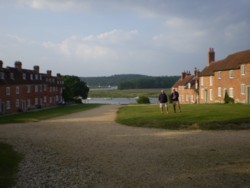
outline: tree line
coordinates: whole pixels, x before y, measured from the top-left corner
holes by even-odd
[[[179,76],[157,76],[159,77],[154,76],[150,76],[135,74],[123,74],[121,75],[106,76],[100,77],[81,77],[81,80],[87,83],[87,85],[91,87],[106,86],[118,86],[118,89],[135,89],[156,88],[170,88],[179,78]]]
[[[95,85],[110,86],[118,86],[118,89],[122,90],[123,89],[137,89],[160,88],[171,88],[174,83],[178,80],[179,76],[164,76],[158,77],[139,75],[116,75],[108,77],[89,77],[88,79],[75,76],[73,76],[65,75],[64,77],[63,75],[64,86],[63,93],[63,97],[65,101],[70,101],[75,100],[80,97],[85,100],[88,96],[89,89],[88,85],[91,84],[92,86]]]

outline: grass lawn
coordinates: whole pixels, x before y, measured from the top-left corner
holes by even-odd
[[[42,120],[47,119],[58,116],[60,116],[81,111],[91,109],[100,106],[99,104],[75,104],[73,105],[64,105],[53,108],[45,108],[40,110],[27,112],[23,113],[14,114],[12,115],[0,116],[0,124],[11,123],[19,123],[30,122],[34,122]]]
[[[15,177],[18,169],[18,165],[22,158],[22,155],[21,155],[15,151],[14,151],[12,146],[4,143],[0,143],[0,187],[5,188],[7,188],[13,186],[15,183]]]
[[[145,127],[160,128],[177,130],[180,129],[192,129],[215,130],[229,130],[246,129],[250,129],[250,105],[236,104],[213,104],[185,105],[181,105],[182,109],[182,113],[174,113],[173,110],[172,104],[169,104],[169,114],[161,114],[160,109],[158,105],[143,105],[127,106],[123,107],[117,112],[117,116],[116,121],[119,123],[132,126]]]

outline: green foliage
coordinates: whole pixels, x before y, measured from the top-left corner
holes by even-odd
[[[86,99],[88,95],[89,89],[86,84],[85,82],[81,81],[79,77],[74,76],[70,76],[66,75],[67,76],[63,76],[64,84],[63,97],[65,101],[73,101],[75,97],[79,97],[79,96],[83,98],[84,99]]]
[[[0,187],[6,187],[4,188],[11,187],[15,184],[15,182],[16,174],[18,169],[18,165],[21,160],[22,160],[23,156],[15,151],[14,151],[12,146],[8,144],[2,143],[0,143]]]
[[[123,124],[132,126],[145,127],[157,128],[172,129],[191,129],[214,130],[231,130],[250,129],[250,105],[234,104],[235,105],[213,104],[203,104],[197,105],[181,105],[182,109],[182,113],[174,113],[172,105],[169,106],[169,114],[160,114],[158,105],[134,106],[127,106],[119,109],[116,119],[117,122]]]
[[[137,103],[140,104],[149,104],[150,103],[150,99],[148,97],[144,96],[140,96],[137,100]]]
[[[166,76],[156,77],[143,75],[131,74],[125,74],[123,75],[115,75],[107,77],[83,77],[80,79],[84,81],[90,86],[100,86],[98,85],[105,86],[118,86],[119,89],[128,89],[157,88],[170,88],[179,78],[179,76]]]
[[[95,77],[81,77],[81,81],[82,80],[88,84],[90,86],[110,86],[118,86],[121,82],[128,81],[129,81],[146,77],[148,76],[136,74],[122,74],[120,75],[105,76]]]
[[[224,100],[225,105],[226,104],[230,103],[234,103],[234,99],[230,97],[229,96],[226,90]]]
[[[173,84],[177,81],[179,77],[175,76],[167,77],[169,76],[163,76],[161,77],[147,77],[134,80],[121,82],[118,86],[118,89],[130,89],[147,88],[171,88]]]
[[[89,95],[89,97],[106,98],[104,97],[111,98],[118,98],[122,97],[127,98],[133,98],[139,96],[146,96],[155,98],[155,97],[157,98],[161,89],[157,88],[158,89],[151,88],[153,89],[134,89],[116,90],[90,90]],[[165,93],[169,93],[171,92],[170,89],[163,89],[167,92]]]

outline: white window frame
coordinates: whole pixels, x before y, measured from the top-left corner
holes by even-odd
[[[210,101],[213,101],[213,89],[209,89],[209,97]]]
[[[221,79],[221,73],[223,72],[219,71],[218,72],[218,79]]]
[[[10,74],[10,77],[13,81],[14,79],[14,73],[12,71]]]
[[[234,78],[234,70],[230,70],[229,73],[229,77],[230,79]]]
[[[204,100],[204,88],[201,88],[200,96],[202,100],[203,98]]]
[[[22,76],[23,80],[26,80],[26,73],[23,73]]]
[[[218,87],[218,97],[222,97],[222,88],[220,87]]]
[[[27,99],[27,107],[30,107],[31,105],[31,100],[29,99]]]
[[[39,102],[37,97],[36,99],[35,97],[35,105],[38,105],[38,101]]]
[[[200,77],[200,83],[202,87],[204,84],[204,77]]]
[[[18,99],[16,99],[16,108],[19,108],[20,104],[20,100]]]
[[[39,86],[37,85],[35,85],[35,92],[37,93],[39,90]]]
[[[6,96],[10,96],[11,92],[11,91],[10,87],[6,87]]]
[[[233,98],[234,96],[234,88],[229,88],[229,92],[228,93],[229,97]]]
[[[27,85],[27,93],[31,93],[31,85]]]
[[[246,91],[246,87],[245,84],[241,84],[241,94],[244,95],[245,95]]]
[[[210,76],[209,78],[209,82],[210,86],[213,86],[213,76]]]
[[[11,103],[8,99],[6,102],[6,109],[9,110],[11,109]]]
[[[19,95],[20,93],[20,87],[18,86],[16,86],[16,94]]]
[[[4,80],[4,72],[0,72],[0,79]]]

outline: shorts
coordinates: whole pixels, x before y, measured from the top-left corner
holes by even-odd
[[[161,108],[165,105],[166,108],[168,105],[167,103],[160,103],[160,108]]]

